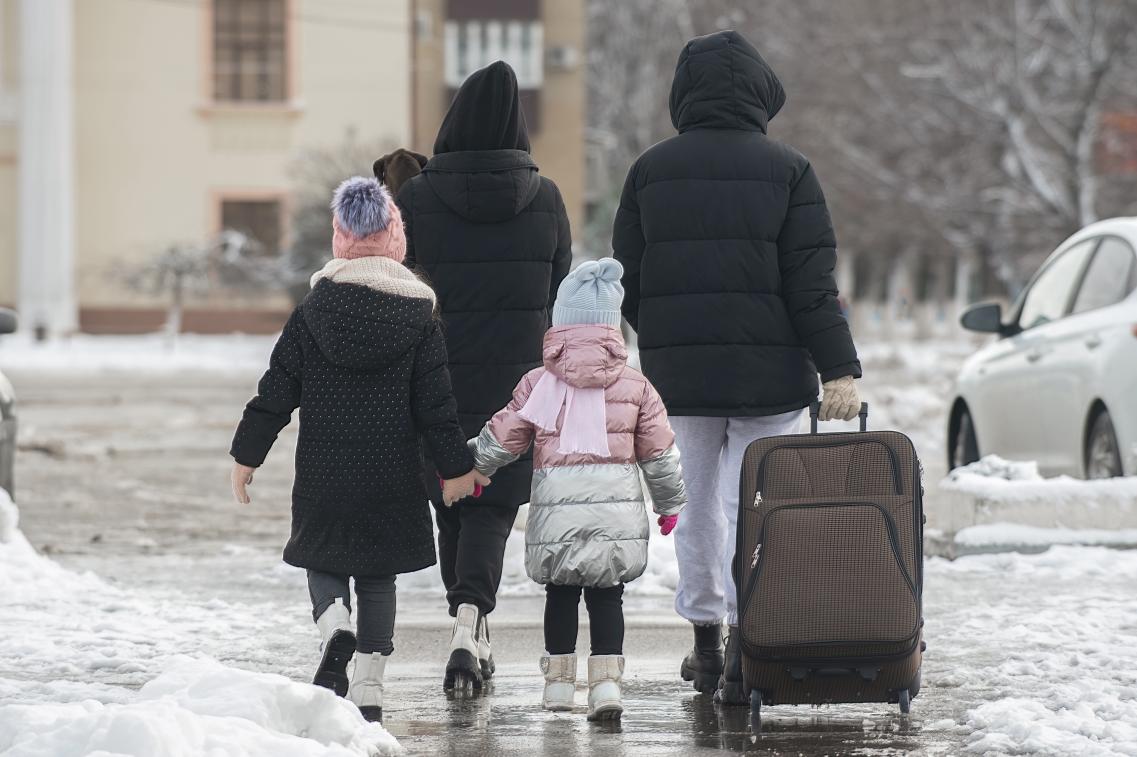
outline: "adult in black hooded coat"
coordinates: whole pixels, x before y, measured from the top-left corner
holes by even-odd
[[[851,418],[860,406],[852,379],[862,374],[849,329],[836,300],[834,232],[820,184],[806,157],[767,136],[767,125],[787,99],[780,81],[755,48],[735,31],[725,31],[690,40],[680,54],[670,95],[670,115],[678,134],[650,148],[630,167],[612,233],[615,257],[625,265],[623,314],[638,333],[642,369],[659,391],[672,419],[683,461],[690,504],[676,533],[680,573],[676,610],[696,625],[696,651],[684,661],[682,673],[700,689],[713,689],[722,666],[720,626],[722,619],[737,623],[730,577],[738,482],[742,451],[752,439],[794,431],[803,408],[818,396],[818,373],[825,385],[822,418]],[[709,555],[727,555],[721,566]]]
[[[519,378],[542,362],[542,341],[557,288],[571,266],[571,233],[564,203],[554,182],[540,175],[532,158],[514,71],[502,61],[471,74],[458,91],[440,128],[432,157],[423,170],[400,190],[397,200],[403,212],[408,240],[407,264],[422,272],[437,292],[462,427],[469,437],[476,436],[490,416],[508,403]],[[452,615],[464,604],[476,605],[481,616],[494,610],[505,544],[519,505],[528,501],[532,472],[531,457],[500,470],[482,496],[452,509],[437,508],[440,564]]]

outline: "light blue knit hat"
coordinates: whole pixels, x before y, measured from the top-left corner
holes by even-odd
[[[616,259],[606,257],[599,260],[584,262],[565,278],[560,285],[553,311],[553,326],[584,324],[598,324],[619,327],[624,290],[620,282],[624,269]]]

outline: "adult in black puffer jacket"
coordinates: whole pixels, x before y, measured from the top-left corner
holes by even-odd
[[[714,690],[722,665],[720,622],[737,623],[730,568],[742,452],[753,439],[795,431],[803,408],[818,397],[818,372],[825,385],[822,419],[854,417],[860,405],[853,379],[862,375],[848,325],[839,308],[835,278],[835,235],[818,179],[805,156],[766,136],[768,122],[786,102],[783,86],[756,49],[733,30],[690,40],[679,57],[670,97],[671,118],[679,134],[649,148],[629,169],[613,231],[614,256],[624,264],[624,314],[638,334],[642,369],[658,390],[671,417],[682,458],[690,504],[676,533],[680,572],[676,610],[696,625],[696,651],[683,662],[682,674],[702,690]]]
[[[408,264],[418,269],[436,290],[445,331],[451,372],[463,430],[474,438],[488,419],[509,402],[515,385],[525,373],[542,363],[542,341],[556,292],[571,263],[571,233],[565,207],[558,188],[550,179],[540,176],[531,155],[514,72],[506,63],[498,62],[472,74],[460,88],[439,130],[432,157],[421,174],[403,186],[397,198],[405,220],[408,242]],[[440,566],[452,614],[464,603],[476,606],[481,616],[492,611],[500,578],[504,546],[519,505],[528,501],[532,471],[531,456],[500,470],[482,496],[453,509],[438,508]]]

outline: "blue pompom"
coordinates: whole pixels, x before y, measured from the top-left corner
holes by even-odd
[[[364,237],[386,229],[391,220],[391,214],[389,209],[390,195],[386,187],[374,178],[356,176],[343,181],[336,189],[331,206],[341,226],[356,237]]]

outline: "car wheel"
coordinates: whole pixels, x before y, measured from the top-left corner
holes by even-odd
[[[960,410],[955,429],[955,433],[950,445],[950,468],[952,469],[978,461],[980,456],[973,423],[968,409],[965,407]]]
[[[1095,418],[1087,437],[1085,453],[1085,469],[1087,479],[1099,479],[1123,476],[1121,456],[1112,421],[1107,411],[1103,410]]]

